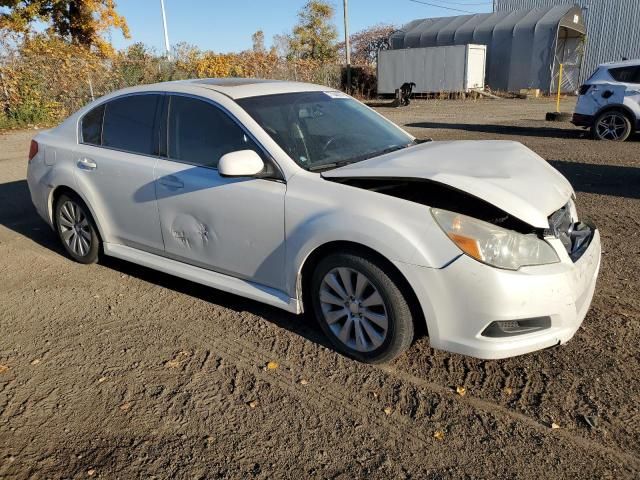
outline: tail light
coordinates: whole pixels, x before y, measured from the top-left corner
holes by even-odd
[[[29,162],[37,155],[38,151],[38,144],[35,140],[31,140],[29,152],[29,157],[28,155]]]
[[[585,84],[586,85],[582,85],[579,89],[579,95],[584,95],[588,92],[591,87],[591,85]]]

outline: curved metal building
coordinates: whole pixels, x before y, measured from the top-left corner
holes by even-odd
[[[396,49],[473,44],[487,45],[487,83],[493,90],[516,91],[525,88],[538,88],[546,92],[558,91],[556,77],[560,63],[565,64],[566,74],[562,91],[572,91],[578,88],[582,51],[586,32],[582,11],[578,6],[563,5],[553,7],[518,10],[514,11],[417,20],[410,23],[390,36],[390,47]]]
[[[640,58],[640,0],[494,0],[495,12],[508,12],[528,8],[544,8],[568,3],[577,4],[583,9],[587,31],[587,42],[582,69],[581,81],[589,77],[599,65],[606,62],[619,61],[623,58],[635,59]]]

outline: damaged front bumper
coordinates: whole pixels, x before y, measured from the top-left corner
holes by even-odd
[[[464,254],[443,269],[426,268],[399,262],[395,263],[414,288],[424,312],[431,344],[435,348],[485,359],[499,359],[523,354],[564,343],[571,339],[580,326],[590,306],[594,293],[601,260],[601,247],[599,231],[583,223],[584,227],[577,226],[578,248],[569,254],[559,239],[550,241],[561,254],[561,261],[556,264],[522,268],[517,271],[503,270],[482,264]],[[507,326],[505,336],[496,332],[495,325]],[[533,325],[538,328],[526,328]]]

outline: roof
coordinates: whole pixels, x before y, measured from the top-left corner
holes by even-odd
[[[561,26],[566,27],[584,34],[586,30],[580,9],[570,4],[547,7],[517,10],[510,12],[500,12],[414,20],[393,34],[390,39],[391,48],[396,49],[481,43],[496,30],[508,31],[511,35],[516,28],[535,28],[543,25],[555,27]]]
[[[640,66],[640,59],[634,59],[632,60],[627,60],[614,62],[610,62],[604,63],[599,65],[599,67],[614,68],[632,66]]]
[[[486,81],[493,90],[518,91],[523,88],[540,88],[546,91],[552,91],[556,65],[555,54],[556,49],[560,44],[558,40],[561,34],[563,49],[578,45],[584,37],[586,29],[582,10],[578,6],[567,4],[549,7],[524,9],[512,11],[417,20],[410,23],[390,36],[391,49],[409,49],[473,44],[487,46],[486,69]]]
[[[335,89],[325,86],[307,83],[275,80],[247,78],[206,78],[202,79],[193,79],[159,83],[134,87],[126,90],[130,92],[155,90],[172,91],[172,86],[183,93],[185,90],[195,94],[205,89],[218,92],[234,99],[268,95],[315,91],[334,91]]]

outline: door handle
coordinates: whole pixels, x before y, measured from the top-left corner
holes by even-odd
[[[184,188],[184,183],[177,177],[172,175],[168,175],[159,179],[159,183],[168,189],[175,190]]]
[[[96,162],[88,158],[81,158],[77,163],[78,168],[85,170],[94,170],[98,167],[97,166]]]

